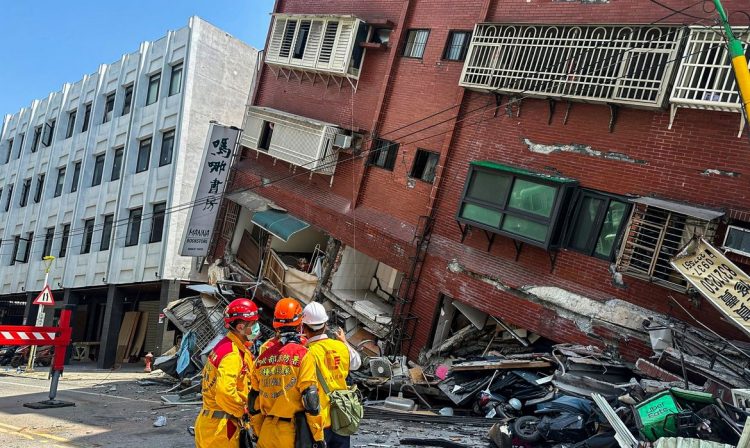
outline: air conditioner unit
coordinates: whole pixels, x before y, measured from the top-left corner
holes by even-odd
[[[746,229],[741,227],[731,225],[728,226],[725,238],[722,247],[725,250],[745,256],[750,257],[750,229]]]
[[[340,148],[344,149],[348,149],[351,147],[352,143],[352,136],[350,135],[341,134],[337,134],[334,139],[334,146]]]
[[[370,371],[372,376],[375,377],[391,378],[393,376],[393,372],[391,362],[387,358],[381,357],[371,358],[369,362]]]

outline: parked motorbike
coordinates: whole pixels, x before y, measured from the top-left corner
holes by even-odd
[[[51,364],[54,351],[54,346],[38,346],[35,358],[35,364],[47,367]],[[30,352],[31,346],[19,346],[11,359],[10,365],[15,368],[28,363],[28,359]]]
[[[478,393],[477,398],[473,407],[474,414],[482,415],[488,418],[496,418],[508,420],[519,416],[522,408],[522,404],[519,399],[513,398],[507,400],[504,396],[485,390]]]
[[[534,443],[542,442],[575,443],[585,440],[596,433],[596,418],[593,412],[593,403],[588,400],[567,396],[562,396],[554,400],[538,405],[536,413],[542,417],[529,415],[520,417],[513,421],[512,428],[514,435],[525,442]]]
[[[0,348],[0,366],[6,366],[10,363],[18,348],[18,346],[4,346]]]

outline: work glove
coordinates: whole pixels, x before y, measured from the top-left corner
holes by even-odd
[[[314,441],[311,448],[326,448],[327,446],[326,442],[324,440],[320,441]]]

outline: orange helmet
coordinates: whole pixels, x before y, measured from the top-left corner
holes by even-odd
[[[239,298],[232,301],[224,310],[224,319],[225,327],[228,328],[232,322],[239,320],[253,322],[258,320],[258,308],[256,304],[247,298]]]
[[[295,327],[301,325],[302,321],[303,310],[301,304],[296,300],[292,298],[282,298],[276,305],[274,312],[273,328],[290,327]]]

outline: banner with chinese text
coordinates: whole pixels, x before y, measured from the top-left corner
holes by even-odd
[[[727,317],[750,336],[750,277],[729,260],[718,250],[702,238],[694,240],[670,261],[671,265],[688,280],[690,284],[694,287]]]
[[[203,257],[207,256],[213,233],[216,219],[220,206],[222,197],[239,135],[239,129],[233,128],[213,123],[209,128],[208,137],[201,165],[198,171],[199,175],[192,208],[190,210],[179,255],[195,257]]]

